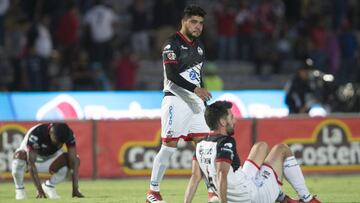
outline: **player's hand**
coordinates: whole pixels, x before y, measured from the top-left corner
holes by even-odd
[[[73,197],[83,198],[85,196],[81,194],[79,190],[73,190],[72,194],[72,198]]]
[[[38,193],[36,197],[37,198],[47,198],[43,190],[38,190],[38,192],[36,193]]]
[[[197,87],[194,89],[194,93],[204,101],[205,101],[205,102],[210,100],[212,97],[212,96],[205,88],[201,88]]]

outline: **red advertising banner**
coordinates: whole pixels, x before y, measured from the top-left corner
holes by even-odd
[[[13,159],[13,155],[15,151],[20,145],[28,129],[39,123],[36,122],[0,122],[0,179],[7,179],[11,178],[11,164]],[[75,121],[73,122],[67,122],[73,130],[76,137],[77,147],[77,151],[79,155],[81,160],[80,169],[80,177],[91,177],[93,172],[92,159],[92,122]],[[43,177],[47,175],[42,174]],[[28,173],[26,177],[29,177]]]
[[[119,121],[97,121],[97,177],[120,177],[143,176],[150,176],[153,160],[159,149],[161,141],[160,136],[160,120],[123,120]],[[191,166],[194,148],[192,142],[183,142],[179,141],[178,149],[172,157],[166,175],[174,176],[191,175]],[[237,123],[236,130],[236,137],[238,145],[238,149],[244,160],[250,150],[251,142],[251,121],[247,120],[242,120]]]
[[[302,118],[297,119],[263,119],[257,121],[257,141],[267,141],[271,147],[279,142],[288,144],[294,153],[304,172],[311,173],[345,173],[360,172],[360,122],[359,118]]]

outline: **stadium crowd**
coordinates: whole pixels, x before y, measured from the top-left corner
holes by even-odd
[[[327,1],[305,0],[213,0],[181,1],[157,0],[59,0],[0,0],[0,91],[46,91],[69,90],[122,90],[147,89],[145,84],[139,84],[137,80],[140,60],[160,60],[161,47],[164,40],[175,31],[183,9],[188,3],[196,3],[203,7],[208,13],[202,40],[205,45],[207,59],[211,61],[248,61],[254,64],[253,74],[260,75],[264,74],[264,67],[270,67],[270,74],[280,74],[309,56],[314,62],[314,67],[325,73],[335,74],[337,83],[360,82],[359,53],[360,3],[355,0],[331,0]]]

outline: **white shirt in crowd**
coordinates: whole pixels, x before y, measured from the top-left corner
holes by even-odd
[[[113,25],[117,20],[117,18],[114,12],[109,8],[103,5],[97,5],[88,11],[85,16],[84,23],[89,25],[93,41],[99,43],[105,42],[109,40],[114,36],[114,32]]]
[[[38,36],[35,43],[35,47],[36,53],[40,56],[45,58],[49,58],[50,57],[52,52],[53,46],[51,39],[51,36],[48,30],[44,25],[40,24],[38,26]]]

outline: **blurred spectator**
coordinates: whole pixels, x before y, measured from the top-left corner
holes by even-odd
[[[116,73],[115,83],[116,89],[121,90],[134,90],[136,87],[136,78],[138,67],[138,60],[137,56],[133,53],[132,52],[129,46],[125,46],[122,50],[121,54],[119,58],[115,60],[114,66]]]
[[[236,21],[235,23],[236,13],[236,9],[230,3],[228,0],[221,0],[219,4],[215,8],[214,13],[216,17],[217,26],[218,42],[218,60],[232,60],[236,59],[237,51],[237,42],[236,38],[237,34]]]
[[[14,76],[13,78],[14,72],[11,67],[10,64],[7,59],[7,55],[2,47],[0,47],[0,92],[3,91],[8,91],[12,90],[10,89],[13,82]]]
[[[359,46],[358,45],[358,41],[354,31],[350,22],[346,21],[344,21],[339,37],[339,41],[341,50],[341,62],[340,69],[337,74],[339,81],[337,81],[341,84],[343,84],[349,82],[354,81],[354,76],[359,75],[360,71],[357,67],[356,58],[357,60]],[[356,82],[360,82],[360,81],[356,81]]]
[[[309,71],[311,70],[311,66],[309,64],[305,63],[300,67],[299,68],[291,81],[286,84],[285,91],[286,91],[286,95],[285,102],[287,105],[289,109],[289,113],[291,114],[298,113],[308,113],[312,104],[313,104],[314,100],[314,95],[313,97],[314,92],[310,86],[309,77]],[[312,63],[310,62],[308,61],[308,63]]]
[[[89,43],[88,52],[91,65],[92,67],[96,63],[99,68],[105,71],[106,75],[110,75],[110,63],[112,59],[113,55],[113,49],[112,42],[115,36],[114,27],[118,19],[116,15],[112,9],[107,5],[103,4],[101,0],[96,0],[94,6],[85,14],[84,23],[87,27],[86,31],[88,36],[88,40],[90,40],[85,43]]]
[[[224,87],[222,78],[218,75],[218,72],[216,64],[212,63],[208,63],[205,67],[204,77],[203,79],[204,87],[208,90],[210,91],[215,90],[223,90]]]
[[[241,1],[239,10],[236,16],[236,21],[238,32],[237,30],[238,35],[237,39],[238,45],[238,55],[240,59],[251,60],[253,59],[252,51],[253,49],[253,40],[252,36],[254,31],[255,22],[255,18],[254,14],[251,10],[249,3],[245,2],[246,1]]]
[[[137,55],[140,56],[145,57],[149,54],[150,48],[150,37],[149,30],[151,22],[149,10],[145,0],[134,0],[132,5],[130,6],[129,11],[132,20],[131,27],[132,34],[131,37],[131,42],[132,48]]]
[[[18,17],[14,17],[10,23],[6,26],[7,30],[5,37],[5,51],[10,61],[13,71],[13,78],[12,82],[10,89],[12,91],[19,91],[23,90],[24,86],[24,81],[26,72],[22,68],[22,54],[24,49],[26,45],[26,36],[25,31],[28,30],[29,23],[24,19]]]
[[[87,57],[85,53],[80,53],[79,56],[78,60],[74,62],[74,68],[71,73],[73,86],[72,90],[94,90],[98,89],[96,82],[96,78],[93,71],[92,70],[88,65]]]
[[[48,67],[50,62],[50,58],[53,50],[51,37],[48,28],[50,21],[48,16],[45,15],[40,18],[40,21],[32,25],[27,33],[27,43],[25,57],[25,65],[27,72],[27,86],[29,90],[36,91],[44,91],[48,90],[49,85],[48,76]]]
[[[79,56],[79,32],[79,12],[73,0],[68,0],[67,2],[66,9],[65,13],[60,17],[57,29],[56,36],[56,41],[60,52],[62,57],[62,63],[63,68],[72,69],[72,64],[78,60]]]
[[[9,0],[0,0],[0,47],[4,46],[4,26],[5,16],[10,4]]]

